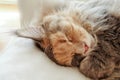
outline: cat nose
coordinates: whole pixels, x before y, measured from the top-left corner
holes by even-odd
[[[89,50],[89,46],[85,43],[84,44],[84,53],[85,53]]]

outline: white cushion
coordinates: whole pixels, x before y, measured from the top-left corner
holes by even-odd
[[[14,37],[10,42],[7,47],[4,51],[0,57],[0,80],[89,80],[81,74],[78,69],[69,67],[65,67],[57,65],[49,59],[48,58],[44,53],[34,46],[32,40],[21,38],[16,38]]]

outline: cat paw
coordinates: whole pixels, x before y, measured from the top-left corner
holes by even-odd
[[[111,75],[114,69],[114,64],[110,63],[102,65],[104,64],[102,64],[98,61],[97,60],[97,59],[93,61],[92,60],[90,57],[86,57],[81,63],[79,69],[80,69],[80,73],[81,72],[86,76],[95,80],[103,79],[106,78]]]

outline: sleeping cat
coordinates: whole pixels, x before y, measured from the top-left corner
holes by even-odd
[[[77,66],[83,74],[93,79],[104,79],[109,77],[110,79],[114,78],[117,74],[119,79],[119,73],[116,73],[117,68],[119,71],[119,64],[117,67],[118,61],[119,63],[119,58],[118,54],[119,54],[120,43],[119,36],[120,32],[119,25],[119,12],[116,10],[120,11],[118,3],[120,2],[119,0],[111,0],[113,1],[105,0],[93,0],[85,3],[76,2],[72,1],[68,3],[64,4],[64,6],[55,6],[55,10],[52,5],[52,8],[49,7],[50,10],[46,12],[42,11],[44,13],[41,13],[42,17],[40,17],[40,19],[37,25],[39,27],[28,27],[28,28],[16,31],[15,34],[22,37],[29,38],[33,39],[37,45],[38,46],[46,53],[49,58],[55,62],[60,65],[69,66]],[[113,75],[113,77],[110,78],[111,75]],[[112,79],[115,80],[117,79]]]

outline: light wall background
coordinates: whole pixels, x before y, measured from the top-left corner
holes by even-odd
[[[0,0],[0,4],[16,4],[17,2],[17,0]]]

